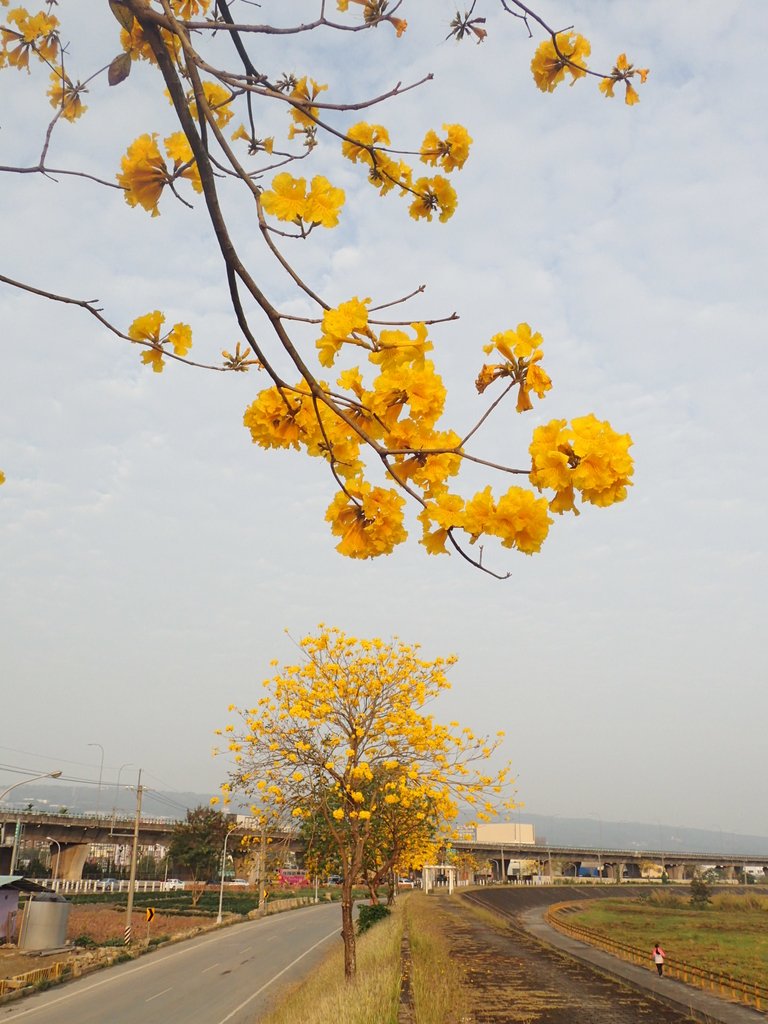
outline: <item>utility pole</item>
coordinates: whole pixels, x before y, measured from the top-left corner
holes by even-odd
[[[258,870],[259,886],[259,901],[258,908],[260,912],[264,911],[266,903],[266,828],[262,822],[260,837],[259,862]]]
[[[126,921],[124,932],[124,945],[130,945],[132,938],[132,911],[137,868],[138,842],[143,788],[141,784],[141,770],[139,768],[137,786],[137,800],[133,839],[128,892],[127,900]]]

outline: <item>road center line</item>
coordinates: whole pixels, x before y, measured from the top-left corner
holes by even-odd
[[[219,966],[218,962],[202,970],[200,973],[203,974],[210,970],[211,970]]]
[[[249,997],[226,1016],[217,1024],[225,1024],[229,1021],[241,1010],[284,974],[329,938],[338,934],[338,927],[335,927],[333,931],[327,934],[288,965],[276,974]]]
[[[149,1002],[172,990],[173,986],[172,986],[146,999],[145,1002]]]

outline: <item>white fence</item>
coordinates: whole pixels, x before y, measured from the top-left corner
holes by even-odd
[[[107,882],[91,879],[82,879],[73,881],[61,879],[37,879],[38,883],[49,889],[62,894],[71,893],[92,893],[96,892],[127,893],[129,886],[128,880],[118,880]],[[135,892],[154,892],[169,891],[166,883],[162,880],[135,880]]]

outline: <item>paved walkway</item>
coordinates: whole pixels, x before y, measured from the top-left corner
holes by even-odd
[[[710,1024],[764,1024],[768,1018],[765,1013],[727,1001],[705,991],[668,977],[661,978],[653,971],[622,960],[594,947],[558,932],[544,920],[548,907],[539,907],[521,914],[519,919],[524,928],[538,939],[599,970],[604,973],[617,978],[629,986],[652,995],[672,1008],[688,1014],[693,1019]]]

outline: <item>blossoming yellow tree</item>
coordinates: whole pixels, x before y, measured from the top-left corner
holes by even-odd
[[[417,645],[352,638],[337,629],[321,627],[317,635],[300,640],[301,662],[284,666],[264,685],[266,693],[250,708],[238,709],[239,725],[229,724],[224,731],[236,764],[226,789],[244,790],[254,801],[253,811],[265,820],[292,817],[298,827],[304,822],[320,818],[342,873],[342,930],[347,978],[356,970],[352,888],[366,865],[390,868],[406,858],[417,863],[454,819],[462,805],[471,808],[476,818],[488,818],[502,800],[510,778],[507,764],[494,772],[487,761],[500,741],[475,737],[469,728],[438,724],[425,707],[449,685],[445,673],[455,658],[421,659]],[[390,835],[391,849],[377,852],[373,849],[384,834]]]
[[[53,115],[40,129],[40,157],[34,166],[6,164],[0,171],[89,181],[104,190],[105,204],[121,196],[141,216],[156,218],[175,200],[211,225],[220,255],[220,286],[230,297],[233,339],[219,361],[192,359],[193,330],[184,322],[168,325],[163,311],[138,308],[131,324],[118,325],[95,302],[60,294],[46,282],[25,282],[0,272],[0,282],[80,307],[118,338],[141,348],[141,360],[157,374],[171,361],[230,373],[258,369],[267,379],[243,414],[254,443],[265,449],[294,449],[326,462],[335,491],[325,514],[340,554],[365,559],[389,553],[407,537],[406,506],[410,503],[421,528],[421,542],[431,555],[454,551],[484,570],[482,548],[489,538],[527,555],[539,551],[555,514],[578,513],[578,501],[603,507],[625,499],[632,475],[631,439],[591,414],[538,427],[521,466],[493,463],[475,448],[489,419],[512,393],[523,415],[552,388],[543,364],[543,339],[516,309],[484,348],[492,362],[473,354],[465,376],[493,398],[471,426],[443,423],[447,391],[432,355],[440,324],[456,315],[424,321],[393,312],[424,288],[396,301],[370,293],[324,295],[298,272],[288,252],[349,217],[343,190],[311,167],[317,148],[332,149],[337,162],[350,161],[386,202],[404,201],[400,214],[424,222],[446,222],[458,206],[457,180],[471,153],[472,139],[467,128],[450,120],[427,131],[422,140],[401,138],[396,126],[359,118],[428,81],[430,75],[375,97],[351,95],[353,58],[337,83],[261,65],[259,41],[319,31],[344,33],[351,49],[360,32],[389,32],[393,55],[407,28],[406,13],[421,17],[420,5],[396,0],[305,0],[291,6],[315,13],[289,24],[282,4],[259,4],[259,17],[272,6],[275,23],[250,21],[254,7],[232,0],[108,0],[112,15],[89,23],[89,43],[104,47],[104,61],[93,72],[80,69],[83,38],[68,39],[56,0],[37,12],[0,0],[0,70],[18,76],[13,88],[46,89]],[[120,164],[99,173],[50,164],[51,139],[87,117],[100,117],[104,88],[119,87],[131,105],[131,70],[138,61],[152,66],[155,104],[173,108],[178,129],[161,138],[149,115],[146,131],[127,139]],[[589,69],[590,42],[575,31],[558,31],[520,0],[499,0],[501,8],[528,31],[544,35],[532,55],[531,70],[536,87],[550,93],[561,83],[595,77],[607,99],[622,85],[627,105],[636,104],[647,73],[620,54],[609,72]],[[314,314],[303,318],[278,307],[259,281],[258,262],[249,262],[230,229],[232,195],[247,196],[255,234]],[[450,38],[482,43],[488,31],[480,0],[446,26]],[[468,461],[521,482],[500,491],[489,484],[473,495],[459,481],[460,469]],[[275,106],[285,113],[280,133],[263,133]],[[155,244],[155,229],[147,220],[147,245]]]

